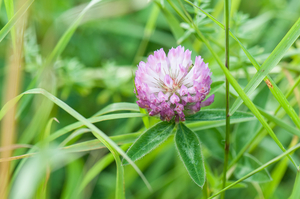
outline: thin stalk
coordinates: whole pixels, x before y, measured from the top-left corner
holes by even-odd
[[[224,153],[224,159],[223,178],[223,183],[222,188],[224,189],[226,185],[226,178],[228,161],[230,142],[230,124],[229,105],[229,82],[226,76],[225,75],[226,81],[226,132]],[[229,12],[229,1],[227,0],[225,0],[224,13],[225,11],[225,65],[228,70],[229,70],[229,17],[230,19]],[[221,195],[221,199],[223,199],[225,196],[225,190]]]

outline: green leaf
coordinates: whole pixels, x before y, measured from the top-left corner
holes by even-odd
[[[206,110],[202,110],[193,115],[188,116],[184,117],[186,118],[186,121],[210,121],[221,120],[225,120],[226,118],[226,113],[225,109],[204,109]],[[229,118],[234,119],[251,118],[255,117],[250,113],[239,111],[237,111]]]
[[[133,144],[129,149],[127,152],[128,158],[129,156],[131,160],[135,161],[141,158],[145,155],[147,154],[157,147],[168,138],[171,134],[175,126],[175,123],[161,122],[154,126],[143,133]],[[123,165],[128,164],[128,163],[124,158],[123,161]]]
[[[241,178],[246,175],[253,171],[262,165],[256,158],[249,154],[245,154],[239,161],[236,168],[234,173],[237,178]],[[259,172],[256,173],[250,177],[246,179],[245,180],[245,181],[254,182],[267,182],[272,180],[272,179],[269,173],[266,169],[264,169]]]
[[[180,123],[179,122],[177,131],[175,135],[175,141],[177,149],[182,160],[190,176],[197,185],[201,187],[204,185],[205,181],[205,173],[204,162],[201,150],[201,146],[200,141],[196,134],[182,123]]]

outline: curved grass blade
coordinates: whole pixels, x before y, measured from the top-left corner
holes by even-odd
[[[186,118],[186,121],[210,121],[221,120],[225,120],[226,118],[226,110],[224,109],[204,109],[206,110],[202,110],[193,115],[188,116],[184,117]],[[238,111],[232,115],[231,118],[232,119],[253,118],[254,116],[254,115],[250,113],[239,111]]]
[[[80,184],[79,187],[78,192],[80,192],[98,175],[99,175],[100,172],[113,162],[114,158],[112,154],[107,154],[107,155],[94,164],[94,166],[88,170],[88,172],[84,175],[83,179]],[[127,144],[120,147],[124,150],[128,149],[130,145]]]
[[[125,193],[124,176],[124,168],[122,164],[122,162],[119,155],[117,154],[115,155],[114,156],[115,160],[117,169],[116,183],[115,198],[118,199],[125,199]]]
[[[88,119],[89,122],[94,123],[109,120],[119,119],[126,118],[144,117],[145,115],[146,114],[136,113],[121,113],[117,114],[111,114],[97,117],[93,117]],[[69,132],[70,131],[78,128],[84,126],[84,124],[80,121],[75,123],[74,123],[64,127],[62,129],[58,130],[52,134],[48,137],[49,141],[51,141]],[[1,111],[0,113],[1,115]]]
[[[300,137],[300,130],[284,122],[280,119],[268,113],[264,110],[258,107],[258,109],[263,116],[277,125],[281,127],[286,130],[292,134],[297,136]]]
[[[32,89],[25,92],[13,99],[14,102],[18,100],[21,97],[26,94],[42,94],[61,108],[67,112],[75,118],[80,121],[92,131],[94,136],[100,140],[116,157],[118,155],[114,152],[117,152],[125,158],[133,167],[141,177],[149,189],[151,190],[151,186],[150,185],[142,173],[139,169],[134,163],[120,147],[114,142],[104,133],[100,130],[87,119],[85,118],[65,103],[45,90],[40,88],[35,88],[37,89]],[[0,114],[0,116],[4,114],[1,109]]]
[[[216,193],[210,197],[208,198],[211,199],[215,197],[225,191],[237,184],[243,181],[253,175],[259,172],[260,171],[264,170],[265,168],[278,161],[289,154],[300,148],[300,144],[297,144],[297,145],[289,149],[280,155],[273,159],[256,169],[250,173],[241,178],[228,186]],[[299,171],[299,168],[298,169]]]
[[[9,21],[0,31],[0,42],[1,42],[13,27],[16,23],[26,12],[34,1],[35,0],[28,0],[17,12]]]
[[[77,141],[73,139],[78,139],[79,136],[84,134],[85,133],[91,132],[90,129],[85,128],[81,128],[75,131],[70,135],[63,141],[61,142],[59,146],[66,146],[69,142],[73,141],[71,142]]]
[[[96,4],[100,2],[102,0],[91,0],[89,4],[82,10],[76,19],[63,35],[60,39],[51,53],[47,58],[46,61],[46,65],[50,63],[54,60],[60,55],[67,45],[75,31],[79,25],[83,17],[88,10]]]
[[[4,0],[5,7],[8,19],[8,20],[12,20],[11,19],[14,15],[14,1],[12,0]],[[15,53],[16,49],[16,30],[14,26],[13,26],[10,31],[11,35],[12,46]]]
[[[178,41],[185,33],[181,26],[180,27],[180,23],[174,15],[168,10],[156,1],[155,2],[159,7],[161,9],[162,13],[167,21],[172,32],[176,40]],[[189,49],[193,49],[193,46],[191,42],[187,39],[180,43]],[[194,52],[192,52],[192,56],[194,57],[195,56]]]
[[[171,135],[173,130],[175,126],[175,123],[164,122],[160,122],[143,133],[132,145],[128,150],[126,154],[130,157],[131,160],[135,161],[141,158],[150,152],[157,147],[162,143]],[[123,163],[124,165],[128,164],[127,160],[123,158]]]
[[[205,171],[204,162],[201,150],[201,146],[200,141],[196,134],[187,127],[182,123],[180,123],[179,122],[177,131],[175,135],[175,143],[181,159],[183,162],[190,176],[193,180],[198,186],[203,187],[203,186],[205,182]]]
[[[256,158],[249,154],[245,154],[239,161],[237,164],[237,166],[234,172],[235,175],[238,179],[241,178],[257,168],[262,165]],[[252,182],[259,182],[259,183],[271,181],[272,179],[269,172],[265,169],[263,169],[263,170],[246,179],[245,180],[245,181]]]
[[[297,173],[293,189],[291,196],[290,195],[289,199],[299,199],[300,197],[300,188],[299,190],[300,182],[300,172],[298,169]]]
[[[65,147],[63,148],[69,152],[80,152],[94,150],[98,149],[103,148],[106,146],[97,139],[93,139],[93,140],[86,141],[74,144]],[[112,140],[119,145],[128,144],[128,143],[130,144],[134,142],[141,134],[140,132],[136,133],[133,133],[115,136],[110,136],[111,140]]]
[[[92,116],[94,117],[98,116],[112,112],[119,111],[131,111],[140,112],[138,105],[135,103],[122,102],[118,103],[114,103],[107,106],[102,109]]]

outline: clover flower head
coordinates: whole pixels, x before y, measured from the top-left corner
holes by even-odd
[[[138,99],[137,103],[140,107],[148,110],[150,116],[159,115],[162,121],[169,121],[175,117],[175,122],[185,121],[185,116],[198,112],[202,107],[210,105],[214,100],[214,95],[211,95],[208,99],[204,100],[210,91],[211,79],[211,73],[208,64],[204,63],[200,55],[195,57],[195,64],[192,63],[191,56],[191,51],[185,49],[181,46],[169,50],[168,55],[166,55],[163,49],[158,50],[154,52],[154,55],[149,55],[146,63],[142,61],[139,64],[136,72],[135,83],[137,97]]]

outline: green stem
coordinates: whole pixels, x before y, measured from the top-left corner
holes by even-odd
[[[229,105],[229,82],[226,76],[225,75],[226,79],[226,131],[224,155],[224,159],[223,178],[223,183],[222,188],[225,188],[226,184],[226,177],[227,171],[228,159],[230,143],[230,124]],[[225,11],[225,65],[228,70],[229,70],[229,17],[229,4],[228,0],[225,0],[224,13]],[[224,191],[221,195],[221,199],[222,199],[225,197],[225,193]]]

